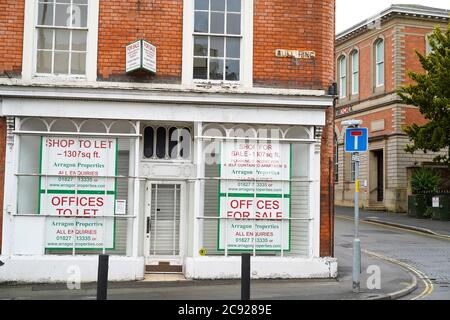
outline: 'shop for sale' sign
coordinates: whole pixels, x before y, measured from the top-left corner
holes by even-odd
[[[220,175],[221,178],[219,195],[220,201],[219,213],[221,218],[219,232],[219,250],[258,250],[273,251],[290,250],[290,204],[291,192],[290,188],[291,170],[291,146],[286,144],[256,142],[252,143],[238,142],[222,142],[221,154]]]
[[[114,248],[114,218],[108,218],[104,219],[101,217],[114,216],[114,206],[116,194],[117,148],[117,139],[86,138],[43,137],[41,144],[41,176],[39,185],[39,214],[54,216],[56,218],[47,218],[47,231],[46,238],[47,248],[70,248],[74,246],[79,249],[96,248]],[[63,219],[76,217],[84,219]]]

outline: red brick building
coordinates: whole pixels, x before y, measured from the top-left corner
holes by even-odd
[[[337,275],[337,263],[333,256],[332,194],[333,190],[333,97],[328,94],[334,77],[334,25],[335,1],[189,0],[135,0],[131,1],[69,0],[10,0],[0,3],[0,111],[2,116],[0,154],[2,165],[0,188],[3,209],[0,213],[2,261],[7,261],[0,269],[0,281],[65,281],[70,265],[80,266],[81,281],[95,280],[96,254],[107,253],[111,255],[110,279],[123,280],[142,279],[145,272],[166,271],[182,272],[188,278],[234,278],[239,276],[239,253],[245,250],[254,254],[254,278],[284,277],[288,278],[333,277]]]
[[[335,140],[337,140],[335,154],[335,204],[340,205],[353,205],[355,171],[355,167],[349,154],[344,154],[344,132],[340,122],[350,119],[358,119],[363,121],[362,126],[369,128],[369,152],[362,155],[360,178],[363,183],[360,202],[363,207],[400,212],[407,212],[408,176],[412,168],[429,164],[436,155],[417,152],[413,155],[404,152],[408,139],[402,128],[413,123],[422,124],[426,121],[416,107],[403,104],[395,92],[397,88],[411,81],[407,75],[408,71],[422,71],[415,51],[426,53],[429,48],[427,44],[427,37],[437,25],[445,27],[449,20],[449,10],[412,5],[393,5],[376,16],[353,27],[337,35],[336,40],[336,77],[340,93],[340,97],[336,112]]]

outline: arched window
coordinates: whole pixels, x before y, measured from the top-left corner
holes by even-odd
[[[385,69],[384,71],[385,63],[385,56],[384,47],[385,49],[384,40],[380,39],[375,42],[375,79],[376,87],[384,86],[385,82]]]
[[[144,147],[143,154],[145,159],[162,160],[189,160],[191,156],[191,146],[192,140],[191,133],[191,129],[182,127],[157,127],[147,126],[144,131]]]
[[[352,77],[352,95],[357,95],[359,92],[359,51],[355,50],[351,53]]]
[[[347,79],[346,75],[347,67],[347,61],[345,56],[343,56],[339,58],[338,62],[339,70],[338,69],[339,75],[339,86],[340,98],[345,98],[347,95]]]

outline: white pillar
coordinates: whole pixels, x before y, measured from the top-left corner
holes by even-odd
[[[6,143],[5,166],[4,196],[3,213],[2,244],[2,255],[7,256],[13,254],[13,237],[14,219],[13,215],[16,211],[17,195],[17,178],[14,174],[15,168],[18,168],[20,141],[17,135],[12,136],[10,128],[13,124],[7,118],[6,129]],[[15,126],[19,126],[21,121],[17,118],[13,120]]]
[[[134,197],[135,193],[134,191],[135,183],[134,179],[128,178],[127,182],[128,188],[128,194],[127,201],[128,205],[127,207],[128,209],[126,213],[128,215],[134,215]],[[133,254],[133,237],[134,219],[127,219],[127,232],[126,255],[131,257]],[[130,147],[129,154],[129,165],[128,176],[135,176],[135,159],[136,155],[135,148],[135,140],[130,140],[129,143]]]
[[[203,242],[203,220],[198,218],[203,216],[204,186],[204,181],[203,179],[205,175],[204,170],[203,142],[199,137],[202,135],[203,127],[201,122],[196,122],[194,125],[194,162],[196,170],[196,179],[194,185],[194,191],[193,220],[193,257],[199,257],[199,251]]]
[[[320,140],[316,143],[310,145],[310,181],[311,179],[310,188],[310,205],[311,217],[313,220],[309,227],[310,233],[310,254],[314,257],[320,257],[320,187],[321,167],[321,163]]]
[[[140,139],[136,137],[134,144],[134,185],[133,214],[134,218],[133,219],[133,236],[132,257],[138,257],[139,253],[139,241],[142,239],[139,239],[139,215],[140,193],[139,167],[140,159]],[[140,121],[136,121],[136,132],[139,136],[140,132]]]

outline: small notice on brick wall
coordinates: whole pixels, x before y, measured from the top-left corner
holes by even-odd
[[[156,47],[144,40],[139,40],[126,46],[126,73],[128,73],[139,70],[143,70],[151,72],[156,74],[157,68],[157,62],[156,64],[157,52]]]

